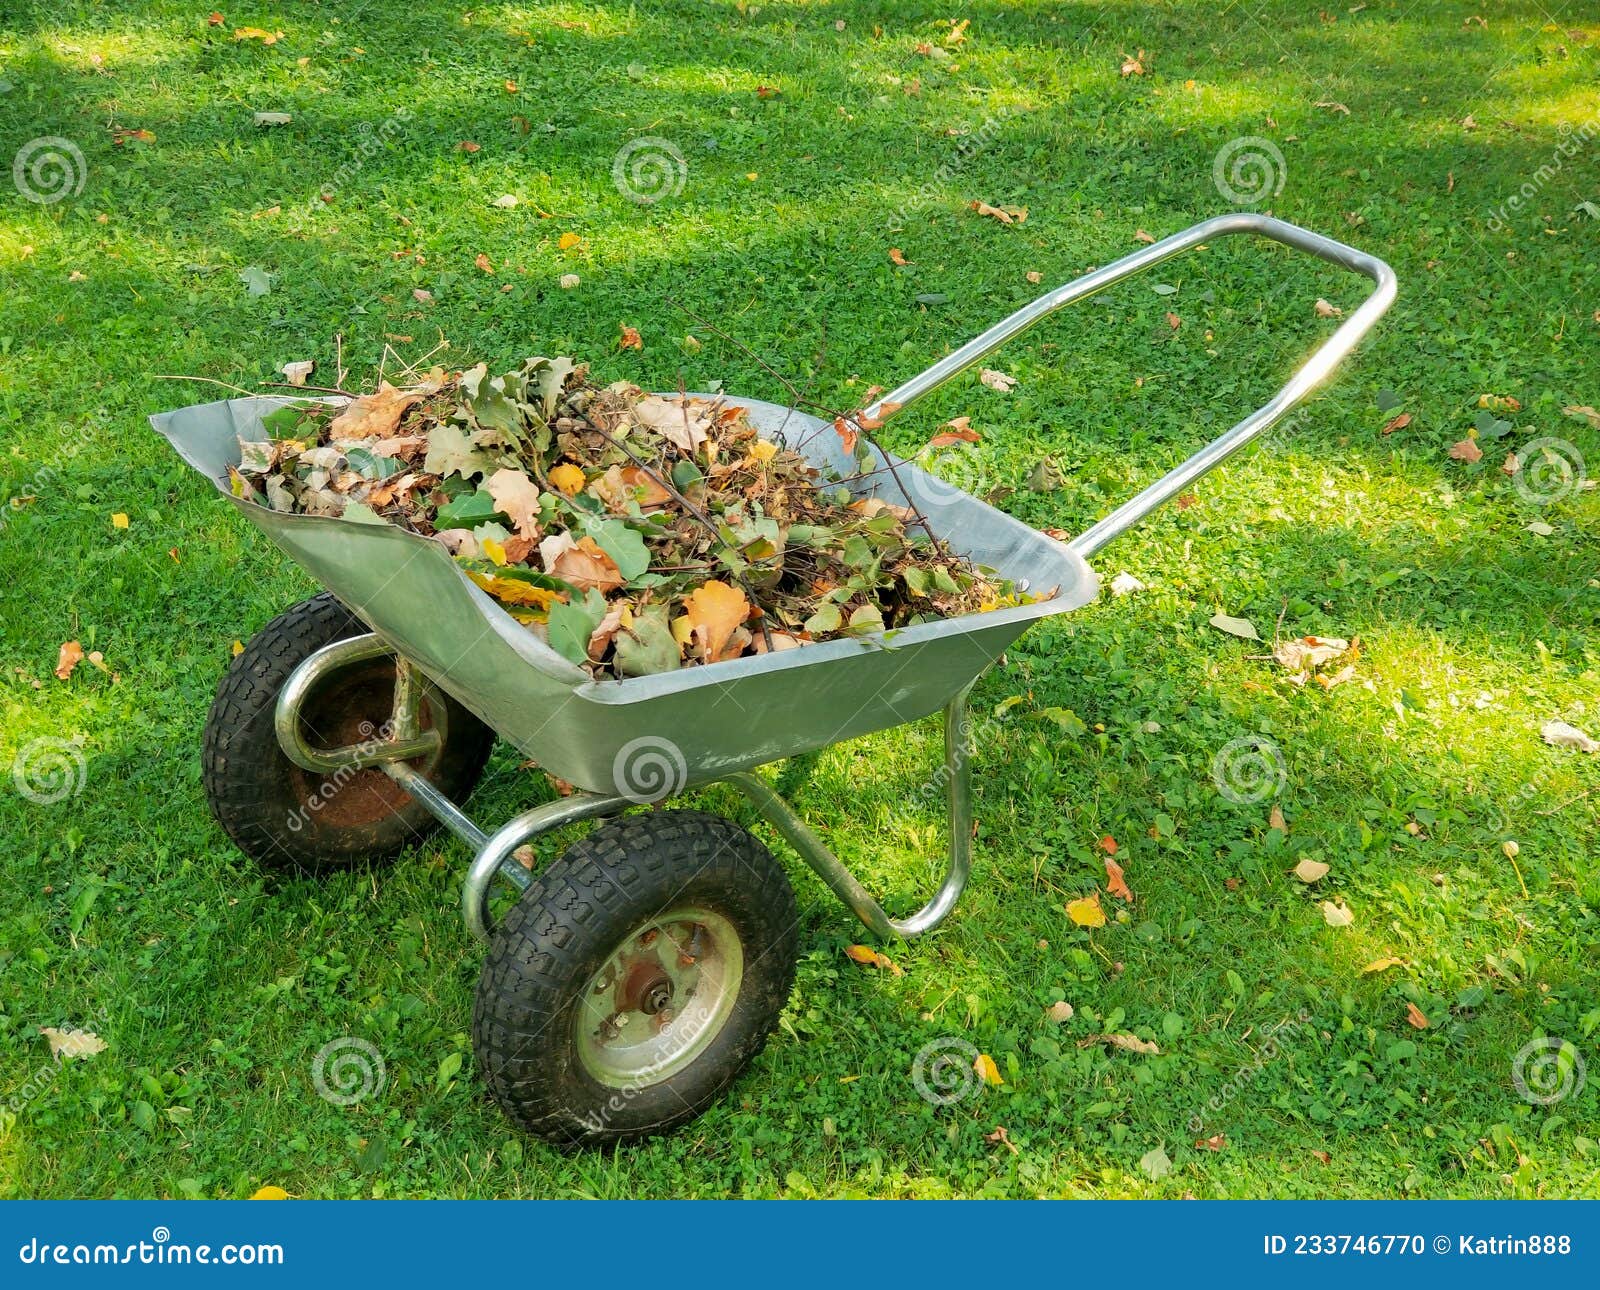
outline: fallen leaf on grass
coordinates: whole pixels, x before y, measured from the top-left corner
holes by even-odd
[[[1143,76],[1147,72],[1143,61],[1146,56],[1145,52],[1141,47],[1135,55],[1129,55],[1124,51],[1122,55],[1123,60],[1120,66],[1120,73],[1124,78],[1133,75]]]
[[[285,363],[279,370],[289,385],[299,387],[305,385],[307,379],[313,372],[315,365],[313,360],[302,361]]]
[[[1341,317],[1343,311],[1323,298],[1317,298],[1314,306],[1316,314],[1320,317],[1331,318]]]
[[[456,146],[456,150],[470,154],[476,153],[481,150],[481,145],[474,141],[470,140],[461,140]]]
[[[61,644],[58,654],[58,660],[54,670],[56,676],[63,681],[69,680],[75,668],[84,659],[84,652],[79,642],[74,639]]]
[[[1419,1029],[1427,1029],[1430,1025],[1430,1021],[1424,1012],[1413,1002],[1408,1002],[1406,1020],[1413,1027]]]
[[[973,1070],[986,1085],[1001,1086],[1004,1082],[993,1059],[987,1054],[981,1052],[973,1062]]]
[[[562,274],[558,281],[559,287],[563,290],[569,290],[579,286],[581,280],[579,275],[575,273]]]
[[[1071,1019],[1075,1011],[1072,1005],[1064,1001],[1058,1001],[1049,1008],[1046,1013],[1047,1018],[1057,1024],[1062,1024]]]
[[[1469,463],[1475,463],[1481,460],[1483,455],[1482,450],[1471,437],[1457,442],[1448,449],[1448,456],[1453,459]]]
[[[1079,1040],[1077,1044],[1078,1049],[1087,1048],[1099,1044],[1105,1044],[1117,1049],[1144,1055],[1160,1055],[1159,1046],[1151,1041],[1146,1041],[1131,1033],[1105,1033],[1092,1035]]]
[[[112,514],[111,519],[112,526],[116,529],[123,530],[127,530],[130,526],[130,519],[126,513],[117,512]]]
[[[288,125],[292,120],[292,114],[276,111],[255,111],[253,115],[253,123],[259,127],[276,127]]]
[[[1096,928],[1106,925],[1106,917],[1097,892],[1088,896],[1075,899],[1067,903],[1066,910],[1072,922],[1078,926]]]
[[[1133,903],[1135,897],[1125,882],[1124,869],[1108,856],[1103,860],[1107,876],[1107,889],[1110,895],[1129,903]]]
[[[910,263],[905,257],[900,248],[896,247],[891,247],[888,251],[888,256],[892,263],[898,266],[906,266]]]
[[[1026,221],[1028,212],[1026,207],[997,207],[980,200],[975,200],[968,203],[969,207],[981,216],[993,218],[1003,224],[1010,225],[1015,223],[1019,224]]]
[[[1546,723],[1541,729],[1541,735],[1545,742],[1553,746],[1572,748],[1584,753],[1600,752],[1600,743],[1581,730],[1563,721],[1553,720]]]
[[[1218,613],[1209,620],[1209,625],[1223,632],[1243,639],[1256,640],[1261,639],[1254,625],[1248,620]]]
[[[487,274],[494,274],[494,267],[493,263],[485,253],[480,252],[474,258],[474,265],[481,271]]]
[[[1385,424],[1381,432],[1384,436],[1396,430],[1406,428],[1412,421],[1412,413],[1402,413],[1397,415]]]
[[[1316,670],[1349,650],[1350,642],[1340,638],[1324,638],[1308,635],[1302,637],[1281,641],[1274,645],[1272,653],[1275,660],[1288,671],[1298,673],[1308,673]]]
[[[1108,855],[1115,855],[1119,849],[1119,845],[1114,837],[1110,835],[1103,835],[1098,842],[1098,847]]]
[[[1346,115],[1350,115],[1350,110],[1347,106],[1340,102],[1329,100],[1317,101],[1314,106]]]
[[[264,1185],[251,1195],[249,1199],[254,1200],[285,1200],[290,1199],[290,1195],[282,1188],[275,1185]]]
[[[1018,382],[1016,378],[994,369],[982,368],[979,374],[980,382],[987,387],[1003,393],[1011,390]]]
[[[1323,901],[1320,907],[1325,922],[1328,926],[1336,928],[1350,926],[1354,919],[1353,912],[1344,904],[1331,901]]]
[[[1385,956],[1369,963],[1361,969],[1361,975],[1375,974],[1403,964],[1403,960],[1393,956]]]
[[[39,1033],[45,1037],[50,1047],[52,1057],[63,1060],[87,1058],[106,1050],[107,1043],[91,1032],[71,1027],[39,1027]]]
[[[1287,835],[1289,830],[1283,811],[1278,804],[1274,803],[1269,812],[1269,829],[1273,829]]]
[[[1208,1138],[1196,1140],[1193,1145],[1197,1149],[1207,1150],[1213,1152],[1219,1152],[1226,1144],[1225,1134],[1219,1133]]]
[[[1042,272],[1031,270],[1025,273],[1025,279],[1031,284],[1037,285],[1042,282],[1043,278]]]
[[[1303,857],[1292,870],[1293,875],[1303,883],[1312,884],[1324,877],[1330,870],[1330,866],[1326,863]]]
[[[1600,412],[1591,406],[1583,405],[1569,405],[1562,408],[1563,413],[1569,416],[1586,420],[1592,428],[1600,430]]]
[[[1133,240],[1146,244],[1153,244],[1157,239],[1142,228],[1138,228],[1133,235]]]
[[[1019,1154],[1019,1149],[1012,1143],[1004,1126],[997,1126],[992,1132],[985,1135],[985,1141],[997,1145],[1002,1145],[1009,1149],[1014,1155]]]
[[[886,955],[870,946],[854,944],[846,947],[845,954],[853,961],[859,964],[887,971],[896,976],[904,976],[903,970]]]
[[[514,209],[518,204],[519,200],[514,194],[506,193],[496,198],[491,204],[494,207],[500,209]]]
[[[962,416],[953,419],[946,423],[927,445],[931,450],[963,442],[968,443],[981,443],[981,435],[970,428],[970,417]]]
[[[1331,1153],[1321,1150],[1313,1150],[1309,1153],[1325,1166],[1331,1165]]]
[[[269,47],[285,37],[282,31],[270,32],[262,28],[249,26],[236,29],[233,34],[233,40],[238,41],[257,40]]]
[[[1120,573],[1111,581],[1110,588],[1114,596],[1121,596],[1131,594],[1145,589],[1145,585],[1137,577],[1125,571]]]
[[[631,349],[642,350],[642,338],[637,329],[626,324],[619,324],[619,350],[626,350]]]

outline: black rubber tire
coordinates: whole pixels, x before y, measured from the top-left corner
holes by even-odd
[[[323,777],[294,766],[282,752],[273,727],[278,693],[296,667],[318,648],[371,630],[330,594],[324,592],[286,610],[256,633],[221,678],[207,718],[202,751],[203,786],[216,819],[242,852],[267,868],[313,875],[392,856],[437,828],[437,820],[377,768]],[[422,706],[422,725],[432,728],[442,716],[447,741],[438,753],[411,763],[456,802],[464,801],[477,783],[494,743],[493,731],[450,697],[430,688]],[[329,686],[343,689],[342,724],[361,714],[363,736],[389,719],[393,670],[390,659],[357,665],[358,675],[332,677]],[[357,742],[358,735],[321,743]],[[314,718],[315,693],[307,715]]]
[[[696,811],[672,810],[632,816],[603,825],[569,849],[524,892],[495,933],[480,977],[474,1009],[473,1038],[477,1063],[497,1103],[516,1125],[566,1148],[603,1146],[664,1132],[701,1114],[762,1050],[790,996],[797,957],[797,906],[787,875],[757,838],[728,820]],[[659,1082],[621,1092],[598,1081],[583,1066],[577,1046],[578,1004],[585,987],[630,934],[653,917],[687,902],[719,914],[734,926],[744,954],[743,976],[731,1013],[707,1049],[680,1071]]]

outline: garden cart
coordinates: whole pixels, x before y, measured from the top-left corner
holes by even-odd
[[[1345,358],[1395,299],[1395,276],[1380,259],[1264,215],[1237,213],[1206,221],[1040,296],[857,415],[868,426],[908,407],[1050,313],[1202,244],[1230,234],[1258,234],[1369,277],[1376,288],[1272,400],[1069,542],[1057,542],[909,463],[880,456],[865,474],[824,422],[789,407],[734,399],[762,435],[799,450],[824,477],[852,478],[859,494],[912,503],[955,551],[1040,598],[984,613],[914,625],[883,637],[848,638],[625,680],[597,681],[527,631],[466,577],[440,543],[394,526],[279,512],[230,494],[227,472],[284,398],[242,398],[156,415],[154,428],[327,590],[271,621],[232,662],[211,709],[203,752],[205,788],[221,825],[246,853],[268,866],[317,871],[395,852],[440,823],[472,849],[460,900],[467,930],[489,943],[472,1022],[476,1061],[501,1108],[522,1127],[564,1144],[607,1143],[666,1129],[698,1115],[760,1050],[788,1000],[797,956],[796,905],[786,874],[756,836],[728,820],[694,810],[629,811],[717,781],[735,788],[874,934],[914,937],[946,919],[969,876],[972,830],[967,694],[979,677],[1034,620],[1080,608],[1098,594],[1088,557],[1280,420]],[[900,918],[886,912],[756,768],[944,711],[944,766],[932,780],[948,796],[948,872],[929,903]],[[462,810],[497,735],[575,790],[486,832]],[[548,830],[590,818],[606,820],[536,876],[515,853]],[[497,878],[520,892],[498,923],[489,902]]]

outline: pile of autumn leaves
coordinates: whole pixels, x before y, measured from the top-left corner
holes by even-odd
[[[285,406],[264,419],[265,439],[241,441],[241,464],[229,477],[234,494],[283,511],[397,525],[444,543],[469,578],[553,649],[597,678],[641,676],[1016,603],[1011,587],[982,573],[935,541],[912,509],[820,479],[801,454],[759,435],[740,408],[701,398],[662,398],[623,383],[596,389],[572,360],[533,358],[514,371],[492,378],[483,364],[454,375],[437,369],[406,389],[380,382],[377,392],[342,403],[308,401]]]

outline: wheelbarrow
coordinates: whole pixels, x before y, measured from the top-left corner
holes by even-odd
[[[725,818],[688,809],[626,813],[716,781],[734,787],[874,934],[909,938],[938,926],[950,913],[970,874],[972,823],[967,695],[977,679],[1033,621],[1082,607],[1098,594],[1090,556],[1282,419],[1351,352],[1396,297],[1395,275],[1379,258],[1262,214],[1235,213],[1205,221],[1042,295],[860,413],[867,425],[905,409],[1052,312],[1225,234],[1258,234],[1369,277],[1376,289],[1270,401],[1066,544],[1053,540],[908,462],[882,456],[864,473],[822,421],[791,408],[733,398],[763,435],[792,445],[823,473],[856,478],[857,493],[903,503],[902,488],[954,550],[1043,597],[1035,602],[900,630],[618,681],[596,681],[527,632],[465,576],[440,543],[393,526],[277,512],[230,494],[226,471],[240,460],[239,439],[265,439],[262,418],[288,400],[256,396],[157,414],[152,425],[259,528],[328,590],[271,620],[232,662],[211,706],[203,747],[204,786],[219,822],[242,851],[267,866],[314,873],[392,854],[441,824],[472,849],[460,900],[466,930],[489,944],[473,1010],[474,1055],[498,1104],[522,1128],[565,1145],[606,1144],[671,1129],[704,1111],[763,1047],[789,997],[797,958],[797,907],[786,873],[756,836]],[[948,865],[940,888],[921,909],[896,917],[883,908],[756,768],[942,711],[945,763],[931,781],[948,795]],[[486,832],[460,808],[481,775],[496,734],[575,790]],[[516,856],[529,841],[564,825],[606,819],[536,876]],[[489,904],[496,879],[518,891],[498,923]]]

